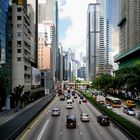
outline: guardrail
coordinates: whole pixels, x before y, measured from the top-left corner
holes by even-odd
[[[0,126],[0,140],[15,140],[15,139],[29,124],[40,112],[55,96],[55,93],[51,93],[53,94],[50,94],[43,98],[43,100],[42,100],[26,110],[22,112],[14,118],[12,119]]]

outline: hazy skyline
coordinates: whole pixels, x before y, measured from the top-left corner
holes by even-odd
[[[59,40],[65,49],[71,48],[76,51],[76,53],[80,54],[80,52],[84,52],[85,55],[86,53],[85,54],[86,48],[86,31],[87,25],[86,27],[87,21],[87,12],[88,4],[90,3],[94,3],[97,1],[95,0],[85,0],[87,1],[79,0],[69,0],[71,1],[63,0],[59,0]],[[114,38],[118,37],[118,28],[117,26],[119,13],[118,10],[118,4],[119,0],[113,0],[112,3],[112,34],[111,38],[112,38],[111,42],[112,50],[113,51],[111,55],[113,57],[112,55],[114,55],[117,53],[118,45],[118,39],[115,40]],[[79,6],[80,3],[80,8],[78,8]]]

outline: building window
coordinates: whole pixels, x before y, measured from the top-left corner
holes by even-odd
[[[17,47],[21,47],[21,41],[17,41]]]
[[[21,32],[17,32],[17,37],[21,37]]]
[[[21,61],[21,57],[17,57],[17,61]]]
[[[21,49],[17,49],[17,53],[21,53]]]
[[[27,72],[28,67],[26,66],[24,66],[24,70],[26,70]]]
[[[17,28],[21,28],[21,24],[17,24]]]
[[[23,18],[21,16],[17,16],[17,20],[21,20]]]
[[[17,10],[19,12],[21,12],[22,9],[18,7]]]

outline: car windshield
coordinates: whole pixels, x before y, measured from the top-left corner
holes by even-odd
[[[67,116],[67,122],[71,122],[76,121],[76,117],[74,116]]]
[[[82,116],[87,116],[88,117],[90,115],[86,114],[82,114]]]
[[[57,108],[53,109],[53,111],[60,111],[58,110],[60,109]]]
[[[128,108],[129,111],[135,111],[131,108]]]

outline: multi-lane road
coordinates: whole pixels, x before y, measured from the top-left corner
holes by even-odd
[[[79,104],[79,96],[76,100],[74,98],[73,109],[66,109],[66,101],[60,101],[59,97],[57,95],[54,99],[42,112],[27,128],[17,139],[20,140],[94,140],[126,140],[131,138],[122,132],[117,126],[111,122],[110,126],[100,126],[97,122],[97,116],[101,115],[101,113],[93,106],[88,102],[86,103]],[[72,114],[76,115],[77,125],[77,127],[73,129],[68,129],[66,126],[66,115],[68,114]],[[80,114],[82,113],[85,112],[89,114],[90,116],[90,122],[81,122],[80,118]],[[53,107],[59,107],[61,112],[61,115],[56,117],[52,117],[51,115],[51,111]]]
[[[140,122],[137,117],[137,115],[133,116],[128,115],[123,112],[123,108],[126,106],[124,102],[122,102],[122,104],[120,108],[113,108],[113,111],[118,114],[122,116],[130,121],[136,125],[140,127]],[[100,95],[97,96],[97,101],[101,100],[105,101],[105,97]],[[139,111],[140,113],[140,109],[138,108],[134,108],[136,115]]]

